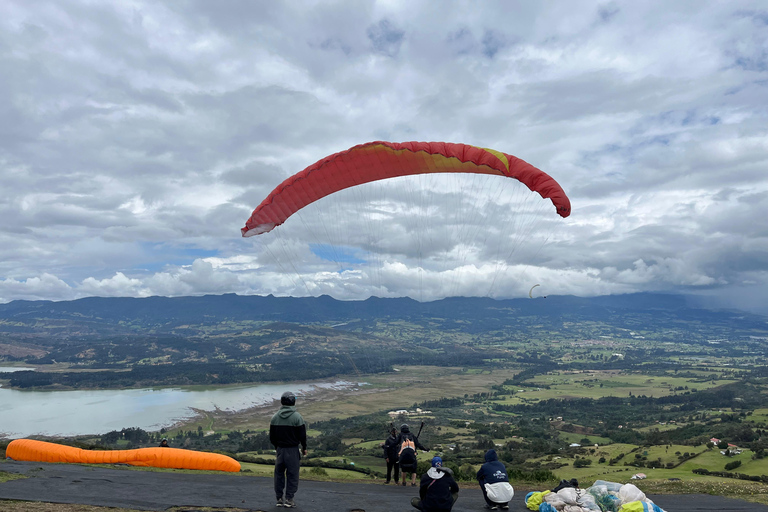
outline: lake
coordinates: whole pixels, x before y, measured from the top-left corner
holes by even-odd
[[[138,427],[151,432],[197,415],[192,408],[206,411],[221,410],[238,411],[269,403],[276,399],[286,390],[291,390],[300,396],[310,394],[321,389],[343,389],[355,387],[356,383],[344,381],[310,383],[251,385],[211,388],[174,388],[107,390],[33,391],[0,388],[0,437],[19,438],[35,435],[68,436],[91,434],[99,434],[130,427]]]
[[[10,372],[35,370],[35,368],[19,367],[4,367],[0,366],[0,373],[6,373]]]

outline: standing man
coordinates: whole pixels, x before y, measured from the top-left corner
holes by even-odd
[[[411,473],[411,485],[416,487],[417,463],[417,448],[424,451],[430,451],[421,444],[417,436],[410,432],[410,427],[406,424],[402,424],[397,441],[399,446],[398,461],[401,473],[402,483],[403,487],[407,485],[408,473]]]
[[[298,488],[301,455],[307,456],[306,426],[302,417],[295,409],[296,397],[292,392],[284,392],[281,397],[281,407],[273,416],[270,423],[270,441],[276,448],[274,483],[276,495],[276,506],[290,508],[295,506],[293,498]],[[301,443],[301,452],[298,450]]]
[[[392,471],[394,468],[394,481],[396,485],[399,483],[400,470],[399,466],[398,453],[399,449],[397,432],[394,426],[392,425],[389,436],[381,446],[383,447],[387,466],[386,480],[385,485],[390,483],[392,476]]]

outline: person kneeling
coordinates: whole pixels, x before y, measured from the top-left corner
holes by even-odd
[[[432,466],[427,473],[422,476],[420,483],[420,498],[413,498],[411,502],[412,506],[424,512],[450,512],[454,504],[458,497],[459,488],[453,477],[453,473],[451,469],[442,467],[442,459],[436,455],[432,460]]]
[[[495,450],[491,449],[485,453],[485,462],[477,473],[477,479],[481,487],[486,503],[486,508],[492,510],[509,508],[508,504],[514,495],[513,487],[509,483],[506,468],[503,463],[499,461]]]

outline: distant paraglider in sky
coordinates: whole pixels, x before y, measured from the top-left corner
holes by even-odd
[[[533,295],[533,291],[535,288],[540,286],[540,284],[534,284],[536,285],[532,286],[528,293],[529,297],[530,298],[534,298]],[[546,296],[542,296],[542,298],[547,298]]]
[[[557,215],[565,219],[571,212],[570,201],[560,185],[549,175],[519,158],[494,150],[463,144],[439,142],[412,142],[396,143],[379,141],[359,145],[326,157],[284,180],[261,201],[241,230],[243,237],[255,237],[261,249],[260,268],[281,268],[271,283],[281,282],[287,293],[326,294],[340,298],[359,298],[408,295],[421,301],[457,295],[495,296],[508,290],[505,274],[511,266],[518,275],[547,258],[540,251],[557,224]]]

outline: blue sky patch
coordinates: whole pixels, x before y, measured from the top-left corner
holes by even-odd
[[[210,250],[193,247],[175,246],[145,242],[140,244],[146,259],[136,266],[136,270],[155,272],[161,271],[169,266],[179,266],[190,265],[197,259],[219,256],[219,250]]]
[[[359,250],[353,248],[328,244],[310,244],[310,249],[312,253],[324,260],[333,262],[349,264],[362,264],[367,262],[360,258],[355,254],[359,254]]]

